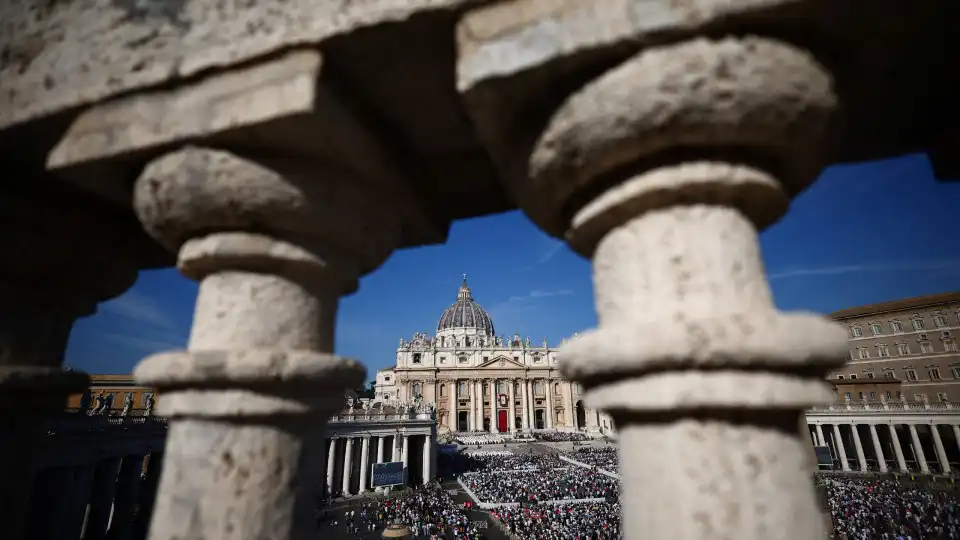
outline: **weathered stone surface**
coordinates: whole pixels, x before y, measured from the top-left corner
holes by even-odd
[[[312,0],[292,0],[274,3],[250,2],[218,2],[211,0],[109,0],[85,1],[12,0],[0,6],[0,49],[4,61],[0,62],[0,128],[136,90],[190,77],[206,70],[234,65],[293,46],[309,45],[371,25],[402,21],[422,11],[453,9],[466,0],[381,0],[316,2]]]

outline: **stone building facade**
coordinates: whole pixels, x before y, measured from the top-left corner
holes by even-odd
[[[549,346],[546,338],[535,344],[530,337],[497,335],[492,318],[475,300],[464,274],[455,302],[444,310],[439,319],[435,334],[417,333],[410,340],[402,339],[396,353],[396,367],[377,371],[375,392],[378,399],[422,400],[436,407],[439,430],[447,432],[466,432],[513,433],[537,430],[582,430],[612,433],[613,423],[610,415],[585,405],[583,386],[564,377],[559,370],[557,355],[559,348]]]
[[[157,388],[142,385],[136,382],[132,375],[112,374],[90,374],[90,385],[87,392],[72,394],[67,398],[67,408],[89,410],[95,406],[96,398],[102,395],[107,401],[106,414],[121,413],[129,401],[133,410],[140,411],[155,406],[159,394]]]
[[[300,538],[316,533],[308,496],[292,479],[321,483],[323,472],[313,463],[323,422],[340,410],[342,391],[365,381],[364,365],[333,353],[338,302],[398,249],[445,242],[452,221],[516,208],[592,263],[598,326],[563,346],[563,376],[583,384],[588,405],[613,414],[621,451],[624,538],[803,540],[825,536],[811,482],[809,440],[796,423],[805,409],[834,400],[824,377],[846,364],[849,329],[823,317],[777,310],[764,272],[757,234],[789,213],[790,203],[827,165],[925,151],[939,179],[960,177],[960,120],[956,1],[703,0],[699,1],[373,0],[362,2],[150,2],[22,0],[0,4],[0,164],[3,168],[0,303],[0,418],[25,417],[0,425],[0,517],[7,539],[25,539],[22,503],[33,482],[23,467],[43,438],[33,417],[61,413],[67,396],[87,388],[85,375],[61,370],[66,339],[74,322],[132,286],[141,269],[174,266],[200,284],[188,347],[148,357],[135,370],[137,380],[164,393],[158,410],[170,423],[150,540]]]
[[[835,370],[829,377],[841,380],[869,380],[884,379],[902,382],[902,397],[914,403],[951,401],[960,403],[960,296],[960,292],[945,293],[850,308],[831,313],[830,318],[843,325],[848,335],[849,359],[842,369]]]

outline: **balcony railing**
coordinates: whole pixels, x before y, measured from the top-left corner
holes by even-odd
[[[927,413],[960,411],[960,403],[953,403],[948,401],[913,403],[897,401],[864,401],[853,401],[812,408],[808,412],[859,412],[874,411],[878,412],[887,411]]]

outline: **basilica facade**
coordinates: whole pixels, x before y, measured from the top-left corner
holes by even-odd
[[[442,313],[434,335],[418,332],[409,340],[401,339],[397,350],[395,367],[378,371],[376,379],[376,398],[382,400],[422,400],[436,406],[438,431],[506,433],[528,432],[534,430],[611,432],[613,425],[609,415],[585,406],[582,386],[562,377],[558,369],[557,356],[558,348],[549,346],[546,338],[535,344],[530,337],[497,335],[491,317],[475,300],[464,276],[455,302]]]

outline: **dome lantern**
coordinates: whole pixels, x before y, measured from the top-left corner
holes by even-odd
[[[467,276],[463,273],[461,285],[458,290],[456,302],[447,308],[440,317],[437,328],[438,336],[450,334],[477,335],[492,337],[495,335],[493,321],[489,315],[474,299],[467,282]]]

